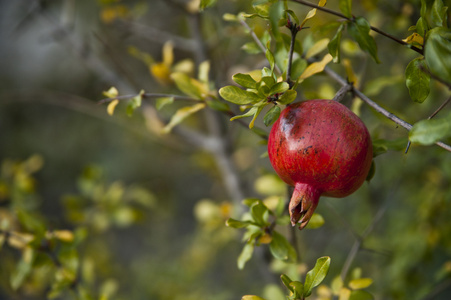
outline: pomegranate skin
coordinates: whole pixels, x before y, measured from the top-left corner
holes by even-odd
[[[361,119],[343,105],[333,100],[311,100],[303,102],[291,104],[284,109],[272,128],[268,140],[268,152],[270,161],[274,169],[282,180],[295,188],[290,202],[289,209],[292,225],[300,222],[300,229],[305,227],[313,214],[321,195],[340,198],[350,195],[358,189],[366,179],[372,163],[372,142],[368,131]]]

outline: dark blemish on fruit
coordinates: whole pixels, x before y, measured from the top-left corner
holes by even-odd
[[[314,146],[309,146],[303,149],[303,154],[309,154],[309,149],[313,147]]]

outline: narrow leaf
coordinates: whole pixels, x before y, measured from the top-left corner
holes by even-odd
[[[247,226],[252,224],[252,222],[248,221],[242,221],[231,218],[229,218],[226,222],[226,226],[234,228],[242,228],[247,227]]]
[[[255,295],[246,295],[242,297],[241,300],[265,300],[265,299]]]
[[[174,102],[174,97],[162,97],[157,99],[156,100],[156,106],[157,110],[161,110],[164,106],[171,104]]]
[[[281,280],[285,287],[286,287],[292,292],[294,292],[294,288],[295,287],[291,286],[291,282],[293,282],[287,275],[283,274],[281,276]]]
[[[303,27],[306,22],[310,19],[314,17],[316,14],[317,9],[315,8],[310,10],[300,26],[301,27]],[[322,7],[326,4],[327,0],[320,0],[318,4],[318,6]]]
[[[107,107],[107,112],[111,117],[114,113],[114,111],[119,102],[119,100],[117,99],[115,99],[109,103]]]
[[[351,289],[356,290],[363,289],[369,287],[373,282],[374,281],[370,278],[360,278],[358,279],[354,279],[349,282],[349,286]]]
[[[305,55],[305,58],[308,59],[318,54],[327,48],[329,42],[329,38],[325,38],[318,41],[311,47],[310,47]]]
[[[268,61],[270,65],[271,70],[273,73],[275,66],[275,61],[273,53],[268,49],[267,49],[265,54]]]
[[[426,65],[425,60],[420,58],[416,58],[409,63],[407,67],[405,72],[406,80],[406,85],[409,91],[410,96],[413,101],[422,103],[426,99],[429,94],[430,90],[430,75],[423,70],[427,68]]]
[[[197,104],[192,106],[180,108],[172,117],[169,123],[163,128],[162,132],[166,134],[170,132],[175,126],[179,124],[185,119],[191,115],[202,109],[206,107],[206,103],[199,103]]]
[[[329,269],[330,263],[330,257],[322,257],[318,259],[317,259],[316,263],[313,269],[307,273],[305,281],[304,292],[304,297],[307,297],[311,295],[313,288],[317,286],[323,281],[327,274]]]
[[[235,104],[242,105],[248,104],[262,100],[254,93],[243,90],[238,87],[234,86],[227,86],[225,87],[224,87],[219,90],[219,95],[226,100]]]
[[[204,9],[214,5],[217,1],[218,0],[201,0],[200,5],[200,9],[201,11],[204,10]]]
[[[32,270],[32,265],[34,261],[35,255],[34,251],[32,248],[28,247],[23,250],[21,259],[20,260],[17,265],[16,269],[14,271],[11,275],[10,280],[11,286],[13,290],[17,290],[23,283],[26,278],[30,273]]]
[[[326,54],[322,60],[318,62],[315,62],[309,65],[300,76],[300,80],[303,80],[317,73],[322,72],[327,64],[333,59],[331,55],[330,54]]]
[[[243,269],[247,261],[248,261],[252,258],[253,250],[254,252],[254,247],[253,242],[249,243],[246,243],[246,244],[243,249],[239,256],[237,261],[238,267],[241,271]]]
[[[340,61],[340,55],[341,51],[340,50],[340,46],[342,34],[342,32],[344,28],[344,24],[342,23],[338,28],[336,33],[330,42],[329,41],[328,47],[329,53],[332,55],[334,63],[339,63]]]
[[[380,62],[377,55],[377,47],[376,43],[374,39],[370,34],[370,26],[367,20],[362,17],[357,17],[354,21],[350,22],[348,26],[348,30],[353,39],[358,43],[360,48],[364,51],[368,52],[377,63],[381,63]]]
[[[185,94],[196,99],[201,99],[203,95],[204,91],[202,89],[202,84],[198,81],[190,77],[186,74],[181,72],[175,72],[177,73],[173,73],[169,76],[174,80],[179,90],[183,92]]]
[[[440,118],[420,121],[414,124],[412,128],[409,133],[409,137],[410,141],[424,145],[430,145],[444,138],[451,136],[451,116],[449,113],[446,118]]]

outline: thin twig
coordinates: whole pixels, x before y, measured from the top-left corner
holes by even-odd
[[[354,21],[354,17],[350,18],[340,13],[324,7],[322,7],[304,0],[292,0],[290,1],[294,2],[307,6],[318,9],[318,10],[334,15],[352,22]],[[370,25],[370,29],[402,45],[406,46],[420,54],[423,55],[423,50],[407,43],[375,27],[371,26]]]
[[[441,104],[439,108],[435,111],[434,112],[434,113],[429,116],[428,119],[431,119],[441,111],[447,104],[451,102],[451,95],[445,102]]]
[[[292,87],[294,83],[291,79],[291,73],[293,56],[296,38],[297,33],[300,31],[298,24],[294,23],[289,19],[288,18],[287,27],[290,31],[291,35],[291,39],[289,53],[287,65],[287,80],[286,80],[290,87],[291,88]]]
[[[197,99],[187,96],[168,94],[160,93],[145,93],[141,94],[143,98],[151,98],[172,97],[181,100],[197,102],[202,101],[198,99]],[[140,95],[140,93],[136,93],[138,94],[133,94],[123,95],[111,98],[105,98],[98,101],[97,104],[102,104],[113,101],[114,100],[126,100],[131,99]]]

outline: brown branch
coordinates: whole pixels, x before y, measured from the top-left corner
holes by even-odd
[[[352,22],[354,21],[354,17],[350,18],[340,13],[327,8],[316,5],[307,1],[301,0],[290,0],[293,2],[299,3],[299,4],[311,7],[324,12],[334,15]],[[419,48],[409,44],[395,37],[390,34],[383,31],[375,27],[371,26],[370,27],[371,30],[380,34],[402,45],[406,46],[420,54],[423,55],[423,50]]]

